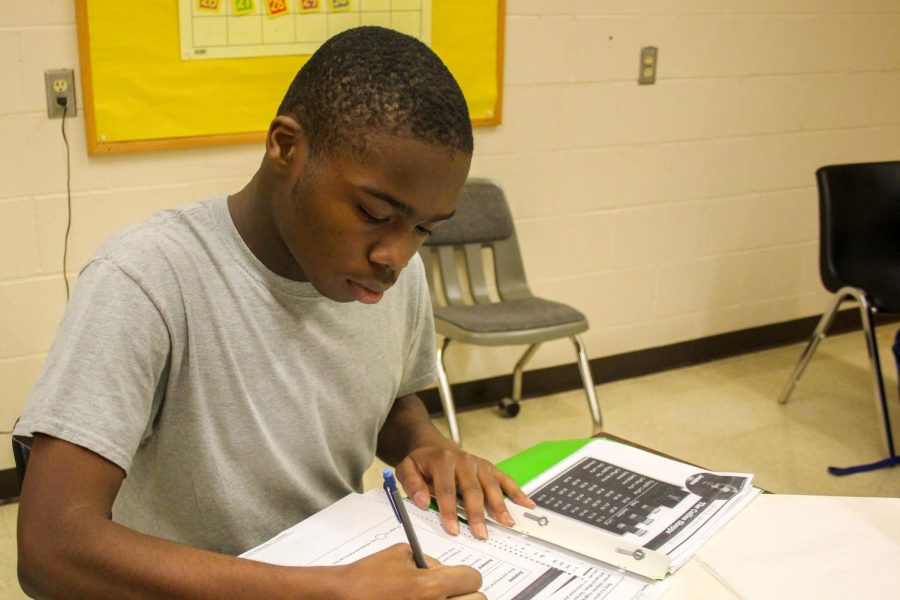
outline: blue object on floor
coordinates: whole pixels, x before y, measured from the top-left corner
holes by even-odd
[[[896,455],[892,455],[887,458],[871,463],[848,467],[828,467],[828,472],[833,475],[838,476],[842,476],[896,466],[900,463],[900,456]],[[898,379],[900,379],[900,329],[898,329],[892,349],[897,367],[898,375]]]
[[[897,455],[871,463],[848,467],[836,467],[832,466],[828,467],[828,472],[833,475],[838,476],[848,475],[890,467],[900,464],[900,456],[895,456]]]

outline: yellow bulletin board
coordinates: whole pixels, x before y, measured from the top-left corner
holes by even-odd
[[[182,60],[180,49],[178,0],[144,0],[136,3],[117,0],[76,0],[76,7],[88,153],[99,154],[257,142],[262,140],[285,91],[307,56],[274,56],[196,60]],[[431,45],[459,82],[468,103],[473,126],[494,125],[501,123],[503,47],[505,0],[431,0]]]

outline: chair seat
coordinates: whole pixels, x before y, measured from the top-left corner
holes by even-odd
[[[512,332],[552,329],[568,326],[576,333],[587,329],[587,320],[583,314],[570,306],[541,298],[533,297],[496,303],[455,306],[434,307],[434,314],[439,334],[443,321],[456,329],[475,334],[500,334]]]
[[[877,312],[885,314],[896,314],[900,313],[900,293],[896,296],[887,296],[880,290],[867,294],[872,305],[875,308]]]
[[[877,264],[870,270],[857,273],[857,280],[849,284],[864,290],[875,308],[881,313],[900,313],[900,263],[884,264],[885,261],[869,260]]]

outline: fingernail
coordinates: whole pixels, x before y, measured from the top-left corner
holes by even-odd
[[[500,517],[500,521],[506,526],[511,527],[515,525],[515,521],[509,512],[503,512]]]
[[[415,503],[419,508],[424,509],[428,508],[430,501],[430,496],[423,491],[419,491],[414,495],[413,499]]]
[[[484,523],[481,522],[473,524],[471,528],[476,538],[483,540],[486,540],[488,536],[486,527]]]
[[[459,532],[459,525],[457,521],[452,521],[447,525],[446,529],[449,533],[453,535],[457,535]]]

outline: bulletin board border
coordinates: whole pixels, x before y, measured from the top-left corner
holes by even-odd
[[[98,140],[97,127],[93,96],[90,33],[87,0],[76,0],[76,26],[77,30],[87,148],[88,155],[98,155],[207,147],[238,144],[258,143],[264,140],[267,132],[263,131],[222,134],[203,136],[191,136],[111,142],[102,142]],[[506,0],[497,0],[497,50],[496,73],[497,90],[493,113],[491,117],[471,119],[474,127],[498,125],[502,123],[504,61]]]

